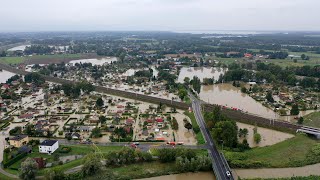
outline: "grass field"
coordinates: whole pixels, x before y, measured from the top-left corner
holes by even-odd
[[[296,167],[303,166],[314,163],[309,161],[307,157],[309,153],[311,148],[316,144],[320,142],[320,141],[315,140],[301,134],[285,141],[276,144],[271,146],[256,148],[243,152],[225,152],[226,158],[230,163],[231,167],[254,168],[261,167],[273,167],[277,168],[290,167]]]
[[[305,116],[304,115],[304,120],[303,124],[309,126],[316,127],[320,128],[320,112],[314,112],[309,114]]]
[[[33,152],[26,157],[18,161],[5,170],[10,173],[13,174],[18,174],[18,172],[19,171],[15,170],[20,168],[21,161],[22,163],[26,158],[30,157],[31,158],[38,157],[42,157],[47,159],[46,162],[53,162],[53,157],[55,156],[51,155],[43,154],[38,152],[38,147],[33,147]],[[95,152],[92,146],[84,145],[70,145],[66,146],[62,145],[59,147],[71,147],[71,151],[68,153],[58,153],[59,149],[53,154],[57,154],[61,157],[63,156],[74,155],[85,155],[91,152]],[[81,165],[82,161],[82,159],[76,159],[78,160],[71,161],[62,165],[53,167],[54,168],[60,168],[64,170],[65,170]],[[119,146],[96,146],[100,149],[101,153],[107,153],[111,151],[114,151],[119,150],[123,147]],[[43,169],[39,171],[40,175],[44,173],[44,169]]]
[[[5,175],[0,173],[0,180],[12,180],[14,178],[11,178]]]
[[[185,111],[184,114],[188,116],[191,120],[191,121],[193,128],[197,128],[200,130],[198,131],[200,132],[196,133],[196,137],[198,144],[205,144],[205,141],[203,136],[201,132],[198,124],[195,118],[194,114],[187,111]]]

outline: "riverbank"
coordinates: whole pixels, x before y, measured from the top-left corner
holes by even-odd
[[[316,164],[302,167],[290,168],[273,168],[253,169],[235,169],[234,172],[236,175],[242,178],[248,179],[261,178],[288,178],[297,176],[306,177],[312,175],[320,176],[320,170],[319,172],[320,167],[320,163]]]

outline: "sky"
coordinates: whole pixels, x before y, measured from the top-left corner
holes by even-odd
[[[234,30],[271,31],[275,30],[292,31],[316,31],[320,30],[320,0],[0,0],[0,31],[4,32],[17,31],[112,31],[116,30],[167,31],[198,31],[221,30]]]

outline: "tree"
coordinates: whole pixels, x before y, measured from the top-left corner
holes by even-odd
[[[291,115],[299,115],[299,108],[298,104],[293,104],[291,109],[290,112]]]
[[[272,94],[273,93],[269,91],[266,96],[267,101],[271,103],[275,102],[274,101]]]
[[[45,174],[45,179],[50,180],[61,180],[65,178],[64,174],[61,170],[52,168],[48,170],[47,170]]]
[[[255,133],[254,136],[254,140],[256,144],[259,144],[261,141],[261,135],[259,133]]]
[[[303,61],[306,57],[306,55],[304,54],[303,55],[302,53],[301,58]]]
[[[90,176],[95,174],[101,170],[102,164],[100,159],[96,153],[92,153],[87,155],[86,155],[83,160],[83,166],[81,170],[82,170],[84,176]]]
[[[96,127],[97,128],[92,129],[92,131],[91,135],[93,138],[97,138],[101,136],[101,132],[100,128]]]
[[[299,118],[297,123],[299,124],[303,124],[304,120],[304,119],[305,118],[301,117]]]
[[[107,118],[104,116],[100,116],[99,119],[100,123],[103,124],[107,121]]]
[[[102,98],[100,98],[102,97],[98,98],[96,102],[96,106],[100,108],[104,106],[104,102]]]
[[[245,139],[248,134],[248,129],[247,128],[241,129],[240,127],[239,132],[239,137],[244,137]]]
[[[235,122],[236,121],[227,120],[225,121],[223,121],[217,122],[215,126],[212,130],[212,135],[215,140],[219,143],[221,143],[223,140],[224,145],[228,147],[234,147],[237,145],[238,137],[238,128]]]
[[[187,87],[190,83],[190,78],[189,77],[185,77],[184,79],[184,83]]]
[[[36,162],[36,161],[31,158],[27,158],[24,162],[21,163],[21,165],[19,177],[23,180],[34,180],[36,175],[37,169],[38,171],[38,166]]]
[[[178,92],[179,97],[181,100],[182,102],[184,99],[187,95],[188,94],[186,89],[182,87],[181,86]]]
[[[192,130],[192,124],[188,122],[187,123],[186,122],[184,126],[187,130],[188,128],[188,132],[191,128]]]

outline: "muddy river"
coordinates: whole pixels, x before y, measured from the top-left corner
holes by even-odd
[[[3,70],[1,71],[0,72],[0,83],[6,83],[7,80],[11,77],[15,75],[16,74]]]
[[[73,60],[68,63],[75,65],[73,64],[77,63],[92,63],[92,65],[102,65],[106,63],[110,63],[118,60],[117,59],[116,57],[106,57],[108,58],[95,59],[97,58],[93,59],[87,59]]]
[[[154,177],[150,178],[146,178],[142,180],[196,180],[194,179],[203,180],[215,180],[215,177],[213,173],[211,172],[199,172],[197,173],[186,173],[170,175]]]

